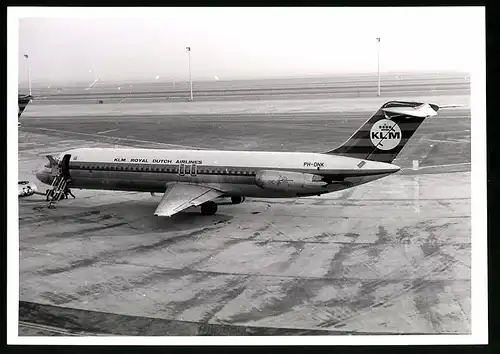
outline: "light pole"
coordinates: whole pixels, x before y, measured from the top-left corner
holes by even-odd
[[[191,71],[191,59],[190,57],[191,47],[186,47],[186,49],[188,52],[189,67],[189,71],[190,89],[190,99],[192,102],[193,98],[192,86]]]
[[[379,51],[380,43],[380,37],[378,37],[376,38],[377,42],[377,62],[378,80],[378,87],[377,96],[380,96],[380,58],[379,54],[380,50]]]
[[[28,79],[29,89],[29,93],[30,97],[32,95],[31,82],[31,69],[29,65],[29,60],[28,62]],[[28,54],[24,54],[24,58],[26,59],[30,58],[28,56]]]

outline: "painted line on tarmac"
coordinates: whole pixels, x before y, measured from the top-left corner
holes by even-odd
[[[85,133],[71,131],[55,129],[45,128],[33,127],[29,127],[32,129],[36,129],[46,131],[58,132],[63,133],[74,134],[100,138],[105,137],[111,139],[126,141],[131,141],[149,144],[153,144],[162,145],[185,148],[191,149],[206,150],[205,148],[183,145],[164,143],[152,141],[148,141],[128,138],[123,138],[104,135],[97,134]]]
[[[405,168],[401,168],[401,172],[406,171],[420,172],[424,172],[427,170],[431,169],[435,169],[451,167],[464,166],[471,165],[471,162],[467,162],[465,163],[461,163],[449,164],[439,165],[419,166],[419,168],[418,169],[414,169],[410,167]],[[463,172],[467,172],[465,171],[460,171]]]
[[[440,165],[436,165],[422,166],[418,169],[431,168],[448,167],[456,166],[460,166],[471,165],[471,162],[467,162],[463,163],[448,164]]]
[[[112,129],[99,132],[96,133],[98,134],[103,134],[119,130],[119,128],[115,128],[117,129]]]
[[[447,143],[470,143],[470,140],[456,140],[452,139],[446,140],[432,139],[427,140],[430,142]]]

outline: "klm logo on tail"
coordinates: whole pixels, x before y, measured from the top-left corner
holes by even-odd
[[[377,148],[384,151],[391,150],[399,145],[400,141],[401,143],[402,135],[401,130],[397,123],[387,119],[383,119],[374,123],[370,131],[370,139],[373,145]]]

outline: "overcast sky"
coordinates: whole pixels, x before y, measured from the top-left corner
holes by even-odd
[[[130,18],[111,18],[111,12],[95,9],[101,18],[72,18],[54,13],[58,18],[24,18],[19,21],[19,79],[25,82],[28,65],[32,68],[32,81],[49,79],[53,81],[92,80],[98,76],[101,80],[153,79],[158,75],[163,79],[188,80],[188,55],[184,47],[192,46],[191,59],[193,80],[218,78],[223,79],[282,76],[297,76],[354,72],[377,72],[377,44],[375,38],[380,37],[380,71],[470,71],[472,57],[470,52],[473,41],[478,39],[473,30],[476,25],[469,16],[473,11],[469,8],[377,8],[365,9],[333,8],[250,8],[148,9],[156,13],[156,18],[134,18],[134,13],[141,13],[131,8],[125,10]],[[92,13],[76,9],[76,14]]]

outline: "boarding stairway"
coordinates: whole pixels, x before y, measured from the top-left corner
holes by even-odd
[[[51,208],[55,208],[55,203],[61,199],[68,198],[68,194],[72,194],[67,186],[71,180],[69,177],[64,176],[60,167],[61,166],[53,166],[52,175],[54,178],[50,188],[46,190],[46,199],[48,203],[47,207]]]

